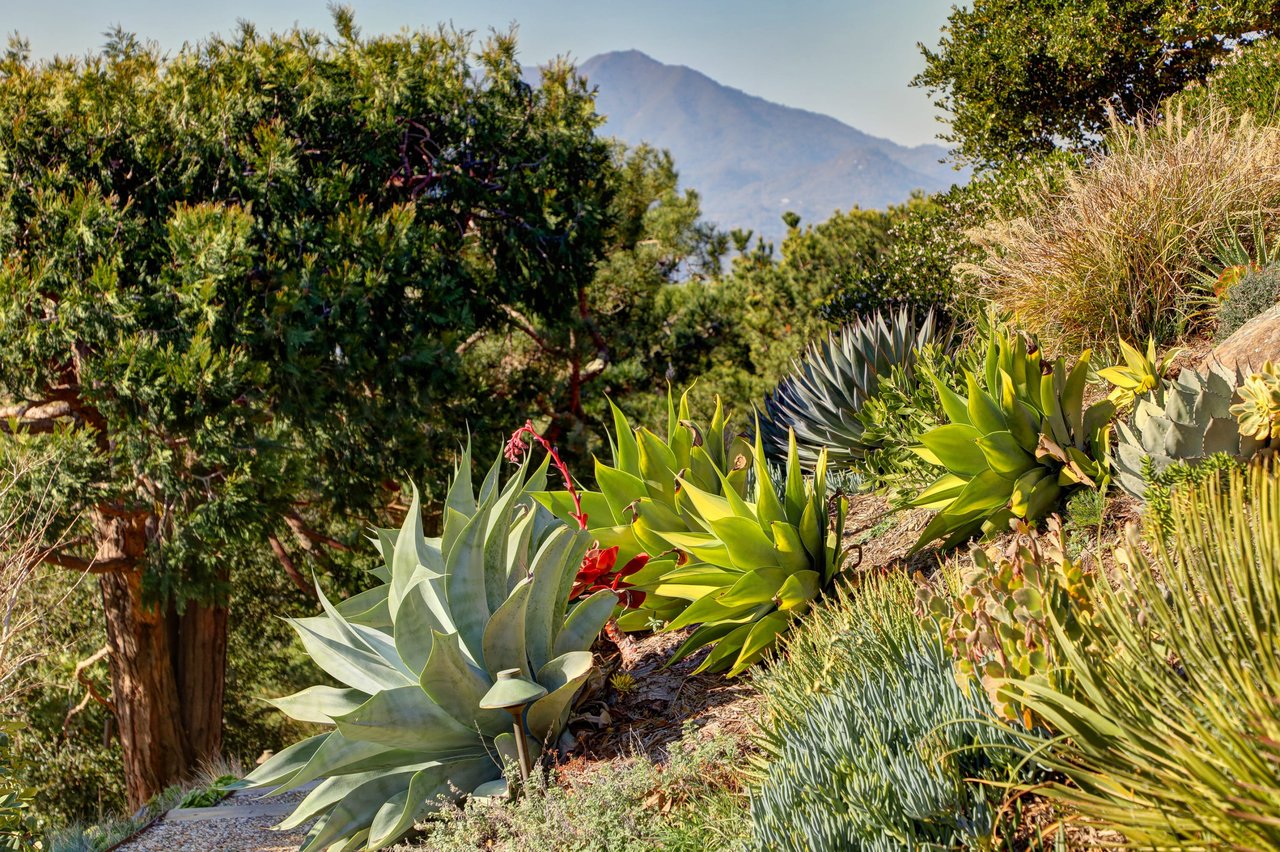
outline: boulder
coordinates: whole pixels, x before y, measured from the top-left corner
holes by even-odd
[[[1209,357],[1210,361],[1216,360],[1229,369],[1239,368],[1243,373],[1247,374],[1261,368],[1264,363],[1269,360],[1280,363],[1280,304],[1250,320],[1214,349]]]

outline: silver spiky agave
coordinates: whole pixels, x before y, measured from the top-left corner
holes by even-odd
[[[1149,463],[1156,472],[1177,461],[1195,464],[1216,453],[1225,453],[1241,458],[1251,457],[1261,446],[1257,439],[1240,435],[1238,422],[1229,409],[1238,398],[1236,390],[1243,380],[1242,373],[1212,362],[1208,367],[1200,370],[1184,368],[1174,381],[1165,383],[1137,399],[1128,422],[1118,422],[1112,462],[1115,481],[1123,490],[1140,499],[1145,495],[1144,467]]]
[[[318,818],[301,851],[377,850],[395,842],[445,800],[502,789],[503,765],[516,759],[512,720],[506,711],[482,711],[478,705],[502,669],[516,669],[548,691],[525,710],[531,754],[560,737],[574,699],[594,666],[590,647],[617,603],[613,592],[603,591],[570,606],[569,592],[589,542],[587,532],[569,528],[532,500],[531,494],[546,488],[546,464],[526,477],[524,468],[500,487],[500,459],[473,495],[469,452],[464,454],[447,496],[442,535],[437,539],[424,536],[417,492],[401,529],[376,531],[384,564],[374,572],[381,584],[335,605],[321,597],[323,614],[291,621],[311,658],[343,687],[316,686],[270,702],[293,719],[332,726],[332,730],[296,743],[271,758],[248,777],[254,787],[273,787],[276,794],[322,779],[279,828],[292,829]]]
[[[881,377],[898,365],[911,370],[917,350],[941,337],[934,313],[930,311],[919,325],[905,307],[888,316],[878,311],[848,324],[819,341],[812,342],[774,392],[766,397],[759,427],[767,455],[775,461],[787,458],[790,429],[794,431],[801,464],[811,470],[824,447],[833,467],[847,466],[861,458],[869,447],[862,440],[864,428],[857,415],[866,399],[875,393]]]

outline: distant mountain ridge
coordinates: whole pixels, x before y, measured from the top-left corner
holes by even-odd
[[[633,145],[645,142],[671,151],[684,185],[700,192],[705,217],[724,228],[742,227],[778,241],[785,232],[781,214],[791,209],[810,225],[827,219],[836,209],[881,208],[906,201],[913,190],[938,191],[967,180],[967,174],[940,162],[947,150],[938,144],[908,147],[864,133],[829,116],[777,104],[724,85],[691,68],[662,64],[637,50],[601,54],[579,64],[579,71],[598,89],[597,108],[608,120],[603,132]]]

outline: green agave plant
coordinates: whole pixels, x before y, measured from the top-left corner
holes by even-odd
[[[1230,407],[1241,399],[1236,389],[1244,382],[1241,373],[1212,363],[1205,371],[1183,369],[1174,381],[1160,384],[1152,391],[1137,398],[1129,420],[1117,422],[1113,464],[1116,482],[1123,490],[1140,499],[1144,499],[1147,485],[1144,469],[1149,467],[1157,474],[1176,461],[1198,464],[1211,455],[1225,453],[1238,458],[1250,458],[1263,444],[1253,437],[1242,435]]]
[[[332,727],[277,754],[248,776],[253,785],[283,792],[323,778],[280,827],[292,829],[318,817],[302,850],[376,850],[394,842],[445,799],[468,793],[493,794],[504,790],[503,761],[517,758],[511,715],[479,706],[501,670],[514,669],[546,689],[546,695],[527,707],[524,717],[532,753],[560,736],[572,703],[594,664],[589,648],[616,604],[614,592],[602,590],[570,607],[568,596],[591,536],[556,519],[530,497],[545,488],[546,464],[525,478],[525,469],[500,486],[500,462],[494,464],[474,496],[466,451],[448,493],[441,538],[424,536],[417,492],[401,530],[378,530],[376,540],[385,564],[375,572],[381,584],[334,606],[321,596],[323,615],[292,621],[311,658],[342,687],[318,686],[270,702],[294,719]]]
[[[754,450],[755,500],[747,501],[722,477],[721,495],[708,491],[682,475],[677,480],[678,493],[692,511],[693,530],[673,529],[676,521],[657,500],[641,499],[634,508],[635,524],[654,530],[677,553],[676,565],[656,580],[656,594],[689,602],[687,607],[667,626],[671,630],[701,624],[673,655],[672,664],[706,645],[715,646],[696,671],[723,671],[734,677],[765,655],[798,616],[804,613],[831,581],[842,565],[841,535],[848,504],[842,494],[833,496],[834,511],[829,510],[826,495],[827,460],[820,452],[812,479],[803,477],[794,437],[789,444],[786,486],[780,494],[774,487],[758,434]]]
[[[610,438],[612,465],[596,458],[595,477],[599,491],[581,491],[582,508],[587,516],[590,535],[602,548],[619,547],[618,565],[644,552],[651,558],[642,570],[626,578],[632,587],[647,592],[642,606],[618,615],[618,628],[629,631],[651,629],[674,619],[689,604],[684,598],[665,595],[654,589],[660,577],[676,567],[677,556],[666,539],[656,533],[651,518],[660,517],[663,529],[673,532],[698,531],[694,508],[677,484],[680,477],[703,491],[718,495],[730,492],[742,498],[747,488],[750,445],[729,433],[726,415],[719,401],[709,426],[704,429],[690,419],[687,391],[678,402],[668,394],[668,420],[665,440],[644,427],[631,427],[623,413],[613,405],[614,433]],[[566,491],[546,491],[533,495],[559,517],[568,521],[574,510],[572,499]],[[642,521],[637,515],[636,507],[643,500],[651,507]]]
[[[982,384],[973,373],[967,373],[968,397],[962,397],[934,378],[948,422],[925,433],[916,452],[927,461],[948,471],[918,496],[910,505],[941,510],[924,529],[912,551],[943,537],[946,549],[980,532],[987,534],[1007,529],[1013,518],[1032,520],[1045,516],[1067,490],[1081,486],[1104,488],[1108,481],[1109,427],[1117,406],[1107,399],[1086,408],[1082,403],[1091,355],[1086,351],[1069,370],[1061,357],[1046,372],[1036,343],[1021,335],[996,333],[987,352]]]
[[[846,325],[823,340],[812,343],[788,375],[766,399],[758,425],[766,451],[776,460],[786,460],[791,435],[794,431],[799,457],[806,470],[813,470],[822,451],[833,465],[848,466],[860,459],[869,446],[863,441],[864,425],[856,415],[865,401],[875,393],[880,377],[899,364],[910,370],[918,348],[941,337],[932,311],[918,324],[905,307],[888,318],[879,311]]]

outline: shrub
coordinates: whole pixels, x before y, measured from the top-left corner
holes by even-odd
[[[1061,356],[1050,367],[1042,358],[1036,341],[995,329],[991,334],[981,381],[974,373],[967,374],[967,398],[952,392],[942,380],[935,383],[948,422],[922,435],[917,454],[946,472],[915,498],[909,505],[940,510],[923,530],[912,551],[943,537],[946,549],[980,532],[988,535],[1006,530],[1013,519],[1036,520],[1055,508],[1060,497],[1077,487],[1105,488],[1109,479],[1109,431],[1116,404],[1106,399],[1085,407],[1084,396],[1090,357],[1086,351],[1069,370]]]
[[[918,598],[923,610],[939,622],[945,645],[955,658],[957,673],[967,694],[976,679],[999,716],[1031,728],[1046,724],[1020,704],[1008,684],[1022,680],[1048,684],[1070,696],[1073,686],[1070,670],[1055,651],[1049,618],[1062,627],[1066,640],[1079,642],[1083,626],[1091,617],[1092,607],[1088,592],[1097,577],[1089,566],[1068,556],[1061,520],[1052,517],[1044,534],[1036,534],[1024,523],[1017,524],[1014,536],[1002,550],[974,548],[971,554],[972,566],[961,575],[959,588],[952,591],[922,580]]]
[[[465,808],[445,808],[437,821],[425,824],[423,840],[406,848],[442,852],[523,852],[530,849],[605,850],[612,852],[648,852],[656,849],[685,852],[749,848],[750,824],[738,769],[743,758],[737,744],[725,735],[700,740],[692,725],[686,727],[683,739],[670,747],[668,759],[660,765],[642,756],[572,780],[572,790],[552,782],[544,772],[533,776],[523,795],[513,803],[469,802]]]
[[[1236,115],[1251,114],[1257,123],[1269,125],[1280,123],[1280,40],[1270,36],[1241,43],[1223,58],[1211,74],[1201,83],[1190,86],[1169,99],[1165,106],[1166,113],[1184,110],[1187,114],[1203,115],[1224,109]]]
[[[913,585],[904,575],[868,578],[857,591],[843,591],[788,642],[786,659],[756,677],[764,699],[762,747],[766,760],[751,808],[757,842],[764,848],[783,850],[836,849],[897,849],[964,844],[982,849],[996,828],[995,812],[1001,793],[991,782],[1008,781],[1017,762],[1017,737],[995,731],[980,719],[992,710],[981,692],[966,697],[955,681],[950,659],[937,634],[912,614]]]
[[[1250,270],[1241,275],[1226,291],[1218,312],[1217,340],[1222,342],[1251,319],[1275,306],[1280,300],[1280,264],[1272,264],[1265,267]]]
[[[1102,657],[1081,652],[1082,642],[1058,642],[1079,686],[1070,697],[1051,687],[1024,682],[1022,701],[1069,738],[1048,745],[1043,759],[1071,782],[1050,787],[1050,794],[1073,805],[1082,819],[1122,833],[1129,844],[1146,848],[1275,848],[1280,842],[1280,710],[1275,699],[1275,684],[1280,681],[1280,658],[1274,650],[1274,627],[1280,615],[1280,481],[1272,464],[1259,464],[1246,471],[1235,470],[1175,493],[1171,528],[1150,527],[1150,557],[1135,539],[1117,554],[1120,571],[1114,583],[1098,583],[1091,592],[1096,618],[1084,627],[1083,644],[1102,641],[1112,652]]]
[[[1040,206],[1026,216],[998,220],[971,235],[983,250],[983,259],[965,270],[975,276],[980,293],[1050,344],[1067,349],[1103,343],[1115,338],[1163,340],[1208,323],[1210,296],[1197,273],[1196,259],[1215,238],[1249,217],[1274,214],[1280,205],[1280,128],[1266,128],[1218,113],[1191,122],[1174,115],[1160,125],[1130,127],[1114,124],[1107,138],[1107,154],[1069,180],[1062,193],[1042,192]]]

